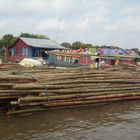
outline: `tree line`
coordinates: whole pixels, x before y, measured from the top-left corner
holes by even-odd
[[[7,34],[3,36],[2,37],[0,40],[0,58],[3,58],[4,55],[8,47],[9,47],[15,42],[18,37],[17,37],[12,34]],[[24,33],[20,33],[19,37],[25,37],[30,38],[28,37],[32,38],[47,39],[49,39],[49,37],[45,35],[39,34],[34,34]]]
[[[113,49],[119,49],[120,47],[115,46],[101,45],[103,46],[89,44],[85,44],[78,41],[75,42],[71,44],[67,42],[62,43],[61,46],[72,49],[86,48],[94,48],[92,47],[99,48],[113,48],[111,49],[115,48]],[[140,54],[140,50],[137,48],[133,48],[130,50],[132,50],[138,54],[139,56]]]
[[[100,46],[98,45],[86,44],[79,41],[77,41],[71,44],[67,42],[62,43],[61,46],[72,49],[76,49],[85,48],[94,48],[92,47],[97,48],[118,48],[120,47],[112,46],[102,45]]]
[[[79,41],[77,41],[73,43],[72,44],[68,42],[65,42],[61,43],[61,46],[71,49],[87,48],[94,48],[92,47],[99,48],[99,47],[106,48],[118,48],[120,47],[111,46],[103,45],[101,46],[89,44],[83,43]],[[16,41],[17,37],[11,34],[7,34],[3,36],[0,40],[0,58],[2,58],[4,54],[5,53],[7,48],[9,47]],[[51,39],[48,36],[40,34],[36,34],[24,33],[20,33],[19,37],[35,38],[44,39]],[[136,52],[136,53],[140,55],[140,52],[138,48],[132,48],[134,49],[130,49],[132,50]]]

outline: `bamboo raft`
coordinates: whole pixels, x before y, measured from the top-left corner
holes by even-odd
[[[130,71],[117,70],[94,70],[87,67],[86,68],[62,69],[58,69],[42,68],[28,69],[22,68],[17,65],[2,65],[0,68],[0,108],[7,114],[14,114],[31,112],[55,109],[76,107],[78,106],[93,105],[99,103],[103,103],[119,101],[126,100],[136,100],[140,99],[140,78],[139,69]],[[13,70],[15,71],[16,68],[18,72],[13,74]]]

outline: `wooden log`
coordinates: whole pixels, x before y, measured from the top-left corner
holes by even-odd
[[[57,103],[59,102],[55,103],[50,103],[52,104],[47,103],[42,106],[49,108],[47,107],[55,107],[66,106],[77,105],[86,104],[90,104],[102,102],[111,102],[125,100],[135,100],[133,99],[137,100],[135,99],[140,99],[140,96],[133,96],[129,97],[122,97],[112,98],[102,99],[98,100],[100,99],[94,100],[81,101],[67,102],[63,102]]]
[[[134,90],[139,89],[139,85],[131,87],[126,86],[128,87],[120,87],[116,88],[114,85],[114,87],[105,89],[103,86],[103,89],[95,89],[93,88],[85,89],[86,87],[71,89],[72,88],[68,89],[55,90],[51,90],[51,94],[58,94],[58,93],[60,94],[73,93],[71,94],[79,92],[78,93],[92,92],[90,91],[94,92],[113,91],[119,91],[124,90],[122,91],[127,90]],[[3,96],[7,96],[12,95],[10,96],[15,95],[29,95],[27,94],[32,95],[38,95],[40,93],[46,93],[46,90],[0,90],[0,97]]]
[[[7,82],[12,83],[25,83],[36,82],[38,80],[32,79],[16,79],[12,80],[11,78],[11,80],[3,79],[4,80],[0,80],[0,83],[7,83],[5,82],[9,83]]]
[[[47,89],[49,90],[62,89],[78,88],[83,87],[87,88],[91,87],[96,88],[106,88],[117,87],[115,88],[123,87],[127,87],[140,86],[140,84],[130,84],[132,83],[128,84],[130,83],[126,84],[121,84],[113,83],[115,84],[109,83],[84,83],[86,84],[80,83],[76,83],[78,84],[74,84],[62,85],[47,85]]]
[[[27,98],[27,102],[29,97],[29,100],[32,101],[30,100],[36,101],[45,100],[52,99],[50,100],[55,99],[53,100],[57,99],[61,99],[62,97],[67,98],[73,98],[84,97],[93,96],[106,95],[110,95],[114,94],[112,95],[116,94],[114,95],[118,94],[123,93],[125,94],[134,92],[132,93],[139,93],[139,90],[134,90],[132,91],[123,91],[123,92],[121,91],[117,91],[113,92],[115,91],[101,92],[94,92],[84,93],[80,94],[82,93],[78,93],[74,94],[76,93],[70,94],[57,94],[59,95],[55,94],[52,94],[48,93],[48,96],[42,96],[44,97],[39,96],[35,96],[27,97],[23,98],[21,98],[23,97],[19,98],[19,102],[20,101],[23,99],[25,102],[26,98]]]
[[[10,96],[23,95],[39,95],[39,93],[44,93],[47,91],[45,90],[0,90],[0,97],[5,96]]]
[[[121,83],[119,84],[125,83],[125,84],[129,83],[133,84],[136,83],[140,83],[140,80],[133,79],[129,80],[131,79],[127,80],[122,79],[112,80],[83,80],[85,79],[81,80],[77,79],[79,80],[73,80],[75,81],[71,80],[64,80],[60,82],[61,81],[51,81],[48,83],[46,84],[51,84],[56,85],[65,84],[80,83]]]
[[[17,110],[11,110],[6,113],[8,115],[20,114],[29,113],[36,112],[43,111],[47,110],[44,108],[32,108],[30,109]]]
[[[0,96],[0,101],[6,101],[19,100],[17,99],[23,96],[21,96],[2,96],[1,98]]]
[[[137,74],[130,74],[132,73],[128,74],[128,73],[124,75],[123,73],[89,73],[91,74],[86,73],[88,74],[84,73],[79,74],[75,73],[70,73],[62,74],[64,73],[61,74],[57,73],[53,74],[55,73],[51,74],[45,73],[41,74],[40,72],[40,76],[46,75],[44,76],[48,78],[49,78],[49,77],[53,79],[54,78],[55,79],[59,78],[57,79],[64,78],[73,78],[71,79],[75,78],[79,78],[92,77],[97,77],[95,78],[100,77],[118,77],[122,76],[123,77],[128,77],[126,76],[130,77],[128,76],[132,77],[131,76],[135,77],[136,76],[140,76]]]
[[[47,103],[54,104],[52,103],[57,103],[70,102],[81,101],[94,100],[109,99],[115,100],[113,99],[116,98],[133,97],[131,98],[140,96],[140,92],[138,93],[129,93],[125,94],[123,93],[119,94],[115,95],[117,94],[111,95],[105,95],[93,96],[89,96],[83,97],[85,96],[74,97],[74,98],[69,96],[69,98],[67,97],[68,98],[63,97],[65,98],[61,97],[63,98],[58,98],[54,100],[55,99],[49,98],[48,99],[41,101],[43,100],[39,100],[38,102],[34,101],[36,102],[32,101],[34,102],[30,101],[21,101],[20,103],[20,100],[18,105],[21,107],[25,107],[36,106],[41,106]]]
[[[17,83],[21,82],[25,83],[29,82],[33,82],[38,81],[33,77],[26,76],[12,75],[7,75],[3,76],[5,75],[0,75],[0,83],[7,83],[5,82],[13,83]]]
[[[91,99],[106,98],[111,98],[118,97],[131,96],[138,95],[136,96],[140,95],[140,92],[132,92],[122,93],[123,92],[116,94],[115,93],[110,95],[108,94],[97,95],[93,93],[91,94],[92,93],[86,94],[75,94],[65,95],[51,96],[47,97],[49,96],[41,97],[31,97],[19,98],[18,101],[21,102],[28,102],[37,101],[41,101],[56,100],[60,100],[69,99],[73,99],[77,100],[77,98],[84,99],[82,98],[87,99]]]
[[[36,80],[34,77],[27,76],[19,75],[2,75],[1,73],[0,78],[0,80],[19,80],[23,79]]]
[[[13,85],[12,83],[0,83],[0,89],[10,89],[14,86]]]
[[[80,106],[86,105],[86,106],[90,104],[94,105],[94,104],[96,105],[97,103],[112,102],[127,100],[136,100],[140,99],[140,96],[135,96],[131,97],[127,97],[110,99],[111,98],[107,99],[95,100],[88,100],[83,102],[83,101],[68,102],[58,103],[49,104],[47,103],[43,105],[43,109],[42,107],[38,108],[20,109],[22,110],[12,110],[7,112],[7,115],[19,114],[28,113],[42,111],[54,109],[59,109],[68,108],[72,108]]]
[[[46,85],[42,83],[43,84],[39,83],[32,83],[24,84],[20,83],[22,84],[14,84],[12,88],[12,89],[21,90],[32,90],[39,89],[43,89],[47,88],[48,90],[61,89],[68,89],[85,87],[87,88],[91,87],[96,88],[106,88],[117,87],[115,88],[123,87],[140,86],[140,84],[120,84],[122,85],[118,84],[103,83],[99,83],[93,84],[95,83],[87,84],[89,83],[85,84],[80,83],[76,84],[62,85]]]
[[[5,82],[3,83],[7,82],[7,83],[9,82],[12,83],[10,82],[15,83],[25,83],[36,82],[33,80],[13,80],[15,81],[9,80],[3,80],[1,81],[0,79],[0,83],[1,83]]]
[[[40,75],[41,79],[43,79],[41,78],[45,79],[49,81],[51,81],[56,80],[54,81],[59,80],[66,80],[64,79],[68,80],[67,79],[71,80],[78,79],[95,79],[93,80],[97,79],[100,80],[100,79],[104,80],[109,79],[136,79],[134,78],[139,79],[140,79],[140,76],[135,75],[137,76],[131,75],[124,75],[126,76],[122,75],[80,75],[76,76],[78,75],[64,76],[58,76],[60,77],[56,76],[55,77],[53,76],[54,77],[45,75]]]
[[[47,85],[36,83],[29,83],[27,84],[14,84],[13,88],[11,89],[22,90],[31,90],[40,89],[44,89],[48,86]]]
[[[53,79],[57,79],[58,77],[58,79],[63,78],[78,78],[83,77],[81,78],[88,77],[97,77],[95,78],[100,77],[118,77],[122,76],[123,77],[128,77],[126,76],[130,77],[128,76],[132,77],[131,76],[135,77],[138,76],[139,77],[138,73],[133,74],[131,73],[125,73],[125,74],[122,72],[118,73],[120,72],[114,73],[116,72],[112,73],[78,73],[80,74],[76,73],[62,73],[60,74],[56,72],[57,73],[50,73],[52,74],[48,73],[45,73],[41,74],[40,72],[40,76],[44,76],[43,75],[48,78],[49,78],[49,77]]]
[[[117,87],[107,88],[87,88],[83,87],[79,88],[63,89],[54,90],[50,90],[49,93],[57,94],[61,93],[59,94],[65,94],[66,93],[67,94],[72,93],[70,94],[77,93],[81,93],[96,92],[100,92],[115,91],[121,91],[136,90],[140,90],[140,86],[134,86],[136,87],[132,86],[134,87],[123,87],[115,88]]]
[[[26,92],[21,93],[23,92],[18,93],[20,92],[12,93],[0,94],[1,96],[0,95],[0,100],[5,100],[5,101],[9,99],[12,100],[16,100],[14,99],[18,100],[16,99],[30,95],[39,95],[38,90],[37,92],[31,91],[33,92],[29,92],[25,91]],[[114,91],[116,92],[112,91],[107,91],[109,92],[93,92],[95,93],[91,92],[87,93],[81,93],[83,94],[79,93],[75,94],[75,93],[68,95],[70,94],[65,93],[64,96],[66,96],[68,98],[72,96],[78,97],[79,96],[91,96],[104,95],[113,94],[117,94],[121,92],[122,91]],[[139,92],[139,90],[135,90],[131,91],[123,91],[123,93],[126,93]],[[54,96],[55,96],[56,99],[57,95],[57,94],[48,93],[49,97]],[[59,99],[61,97],[60,94],[58,95]],[[41,100],[44,100],[43,97],[38,97],[41,98],[43,99]],[[45,99],[46,101],[46,96]],[[62,93],[61,95],[63,95]]]
[[[92,78],[93,77],[85,78],[77,78],[69,79],[67,78],[63,79],[65,78],[60,79],[62,78],[59,79],[45,78],[42,77],[40,81],[39,79],[40,83],[41,81],[45,81],[47,83],[57,83],[55,82],[59,83],[57,82],[63,83],[64,80],[66,84],[68,81],[68,83],[76,80],[80,81],[85,80],[90,80],[88,81],[95,80],[103,80],[101,81],[108,80],[125,80],[123,81],[128,80],[132,80],[130,79],[134,80],[134,77],[129,78],[125,78],[121,77],[123,78],[117,77],[107,77],[109,78],[104,77]],[[135,78],[140,81],[140,77]]]
[[[133,76],[138,76],[138,74],[133,75],[131,74],[125,74],[125,76],[121,74],[123,73],[115,73],[117,74],[114,73],[110,74],[112,73],[106,74],[107,73],[103,74],[99,73],[101,74],[89,73],[85,74],[87,73],[76,74],[78,73],[70,73],[72,74],[68,73],[67,74],[63,73],[59,74],[60,73],[46,74],[42,73],[44,74],[39,74],[38,77],[40,77],[44,79],[45,78],[51,80],[51,79],[54,80],[56,79],[57,80],[65,78],[70,79],[82,78],[89,77],[97,77],[95,78],[102,77],[108,77],[115,76],[113,77],[117,76],[116,77],[122,76],[125,77],[129,76],[127,77],[131,76],[135,77]]]

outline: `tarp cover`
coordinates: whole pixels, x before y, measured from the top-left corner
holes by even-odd
[[[19,63],[21,66],[28,67],[33,67],[38,66],[42,66],[42,62],[38,60],[31,59],[27,58],[25,58]]]

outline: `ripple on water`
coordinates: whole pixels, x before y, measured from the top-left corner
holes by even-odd
[[[38,140],[86,140],[103,140],[101,139],[108,140],[139,140],[140,138],[140,102],[138,101],[136,102],[123,102],[111,104],[106,106],[94,107],[79,108],[70,110],[61,110],[38,113],[35,113],[30,116],[15,117],[7,118],[0,118],[0,140]]]

